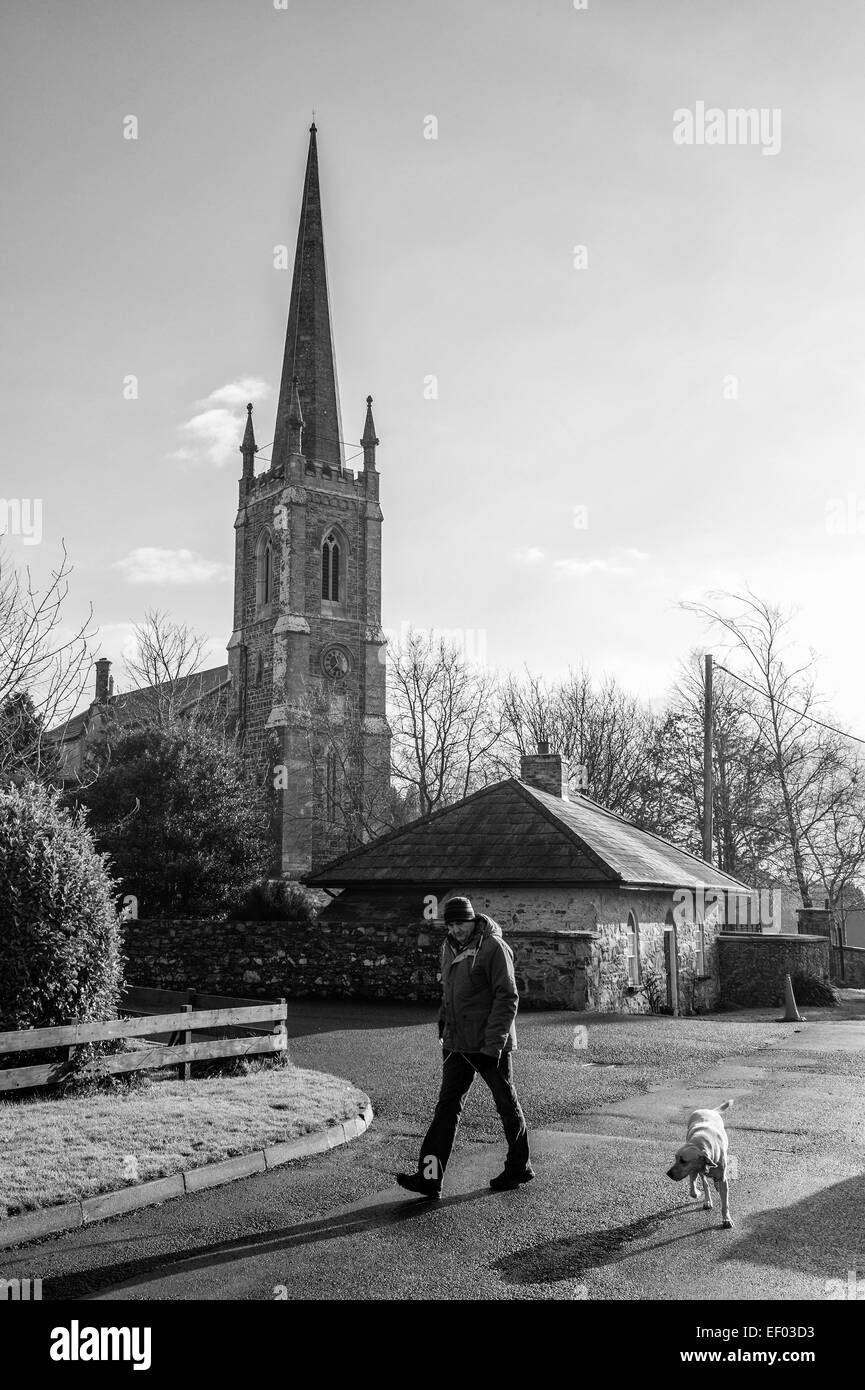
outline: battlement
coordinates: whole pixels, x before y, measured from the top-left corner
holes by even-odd
[[[330,486],[334,486],[343,490],[356,487],[357,482],[357,475],[353,469],[343,468],[341,475],[332,465],[318,463],[309,459],[303,459],[303,474],[305,478],[314,477],[319,478]]]

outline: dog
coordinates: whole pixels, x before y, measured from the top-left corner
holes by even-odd
[[[708,1178],[712,1178],[721,1200],[722,1227],[733,1228],[733,1222],[730,1215],[727,1172],[728,1142],[723,1116],[732,1106],[733,1100],[727,1100],[716,1109],[699,1109],[693,1112],[688,1119],[685,1144],[676,1152],[673,1164],[666,1173],[669,1178],[677,1182],[687,1177],[689,1181],[689,1197],[698,1199],[697,1177],[702,1185],[703,1210],[712,1210],[713,1204]]]

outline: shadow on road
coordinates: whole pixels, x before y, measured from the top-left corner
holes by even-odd
[[[301,1246],[348,1236],[355,1236],[449,1207],[495,1195],[486,1187],[477,1190],[447,1197],[433,1203],[418,1198],[404,1198],[369,1208],[294,1226],[183,1251],[96,1267],[45,1280],[43,1284],[43,1301],[81,1299],[128,1284],[138,1285],[158,1281],[173,1273],[212,1268],[251,1256],[291,1250]]]
[[[664,1223],[676,1218],[688,1218],[695,1214],[703,1215],[701,1207],[695,1204],[685,1207],[678,1205],[616,1228],[561,1237],[504,1257],[493,1264],[507,1283],[522,1285],[543,1284],[574,1279],[592,1269],[622,1261],[628,1256],[627,1246],[633,1242],[655,1234],[663,1228]],[[670,1237],[651,1246],[652,1250],[707,1233],[703,1222],[699,1227]]]
[[[748,1232],[728,1247],[722,1258],[777,1266],[799,1271],[806,1267],[844,1280],[848,1269],[858,1269],[861,1275],[865,1261],[865,1177],[852,1177],[836,1183],[796,1202],[752,1214],[747,1218]]]
[[[288,1000],[287,1031],[289,1037],[307,1037],[325,1033],[425,1026],[434,1021],[438,1013],[438,1005],[405,1001],[325,1000],[315,998],[307,1000]]]

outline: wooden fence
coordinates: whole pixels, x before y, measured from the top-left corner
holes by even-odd
[[[130,1050],[99,1056],[79,1073],[91,1077],[178,1065],[188,1081],[192,1061],[282,1052],[287,1048],[287,1008],[285,999],[274,1002],[224,1000],[217,996],[195,995],[195,1003],[183,1002],[166,1011],[175,997],[169,991],[131,990],[120,1005],[120,1012],[137,1016],[96,1023],[84,1023],[0,1033],[0,1059],[13,1054],[64,1048],[67,1054],[64,1060],[22,1067],[0,1066],[0,1093],[56,1084],[69,1075],[74,1048],[89,1043],[113,1040],[141,1040]],[[208,1040],[192,1042],[193,1032],[199,1032]],[[140,1012],[142,1004],[147,1004],[150,1012]]]

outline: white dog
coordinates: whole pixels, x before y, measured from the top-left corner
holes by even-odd
[[[728,1139],[722,1115],[733,1105],[733,1100],[728,1100],[716,1109],[698,1109],[691,1114],[688,1121],[685,1144],[677,1151],[673,1164],[666,1175],[675,1182],[689,1178],[689,1196],[699,1198],[696,1182],[698,1177],[702,1187],[704,1210],[712,1210],[713,1203],[707,1178],[712,1178],[721,1199],[723,1227],[730,1228],[734,1225],[729,1210],[728,1182],[727,1177]]]

